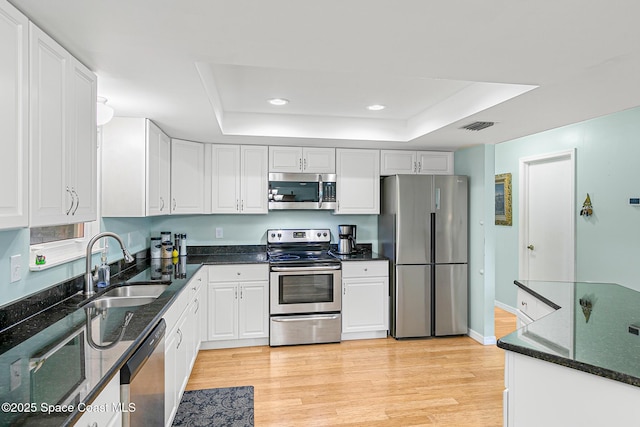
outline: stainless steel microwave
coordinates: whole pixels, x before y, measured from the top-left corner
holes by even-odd
[[[283,173],[269,173],[269,210],[295,209],[308,210],[336,210],[336,174]]]

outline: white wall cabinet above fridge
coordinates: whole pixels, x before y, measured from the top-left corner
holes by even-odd
[[[335,148],[298,147],[278,146],[271,146],[269,149],[269,172],[286,173],[335,173]]]
[[[336,158],[337,180],[336,184],[337,200],[336,214],[380,214],[380,174],[379,170],[380,160],[380,154],[379,150],[355,149],[336,149]]]
[[[127,118],[115,117],[108,123],[102,127],[102,217],[139,217],[170,214],[171,202],[170,193],[171,143],[170,138],[150,120],[142,118]]]
[[[0,149],[3,154],[3,166],[0,175],[3,184],[0,188],[0,229],[8,229],[28,226],[28,98],[29,94],[28,85],[28,19],[7,2],[0,2],[0,35],[0,64],[1,86],[0,109],[2,116],[0,120]]]
[[[432,175],[439,174],[452,175],[454,170],[453,159],[453,152],[417,151],[393,150],[381,150],[380,155],[380,175],[385,176],[400,174],[427,174]]]
[[[30,84],[29,118],[30,164],[30,226],[45,226],[92,221],[97,218],[97,175],[96,118],[97,80],[95,75],[72,56],[61,46],[30,22],[29,30]]]

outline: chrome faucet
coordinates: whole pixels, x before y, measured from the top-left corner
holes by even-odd
[[[87,246],[86,255],[86,268],[84,288],[84,296],[90,296],[96,293],[93,288],[93,279],[91,263],[92,248],[96,241],[104,237],[112,237],[118,241],[123,252],[125,261],[130,262],[134,261],[133,257],[126,248],[120,236],[112,232],[103,232],[92,237]]]

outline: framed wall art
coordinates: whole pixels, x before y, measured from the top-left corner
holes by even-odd
[[[507,173],[503,174],[495,175],[495,225],[503,225],[512,226],[512,200],[511,173]]]

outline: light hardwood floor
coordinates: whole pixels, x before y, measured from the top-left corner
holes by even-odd
[[[344,342],[332,344],[271,348],[267,346],[218,350],[200,351],[186,390],[247,385],[254,385],[254,414],[256,427],[283,426],[502,426],[502,392],[504,388],[504,352],[494,345],[484,346],[467,337],[397,341],[393,338]],[[515,316],[496,308],[496,335],[500,337],[515,330]]]

